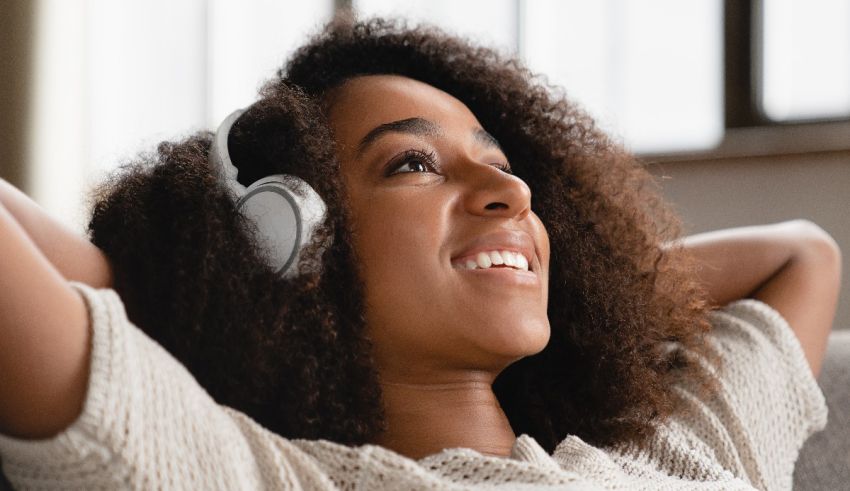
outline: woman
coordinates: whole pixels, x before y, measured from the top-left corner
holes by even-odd
[[[226,144],[242,185],[279,173],[298,176],[314,187],[327,205],[327,218],[302,256],[300,276],[277,276],[262,259],[262,249],[209,159],[210,133],[160,145],[157,155],[126,169],[98,192],[90,227],[93,245],[48,222],[19,192],[5,188],[0,219],[4,240],[0,248],[0,366],[9,376],[0,381],[0,449],[9,478],[22,488],[44,484],[112,488],[471,488],[498,485],[587,489],[592,487],[738,489],[790,487],[794,460],[803,441],[826,422],[824,400],[815,383],[837,299],[840,253],[825,231],[806,221],[723,231],[679,240],[676,218],[660,198],[647,173],[571,104],[550,94],[517,63],[427,28],[410,30],[379,20],[359,24],[339,19],[299,51],[232,127]]]

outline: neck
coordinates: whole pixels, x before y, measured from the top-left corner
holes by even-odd
[[[516,437],[492,389],[492,377],[471,375],[457,381],[434,383],[414,383],[385,380],[381,383],[386,416],[387,430],[374,442],[412,459],[419,459],[447,448],[463,447],[473,449],[483,454],[508,457]]]

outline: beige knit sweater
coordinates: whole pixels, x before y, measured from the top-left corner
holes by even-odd
[[[771,307],[753,300],[739,301],[714,314],[711,344],[724,357],[727,368],[721,373],[708,366],[719,378],[721,390],[709,400],[698,400],[687,387],[675,388],[690,402],[690,414],[667,422],[646,449],[599,449],[569,435],[550,456],[528,434],[517,437],[510,458],[488,457],[470,449],[449,449],[416,461],[376,445],[349,447],[327,441],[287,440],[265,429],[240,412],[217,404],[178,361],[126,319],[122,302],[113,290],[96,290],[74,282],[88,303],[93,334],[90,378],[83,413],[69,428],[51,439],[32,441],[0,436],[0,452],[5,473],[16,489],[167,489],[204,490],[227,489],[629,489],[791,489],[794,463],[804,439],[824,427],[827,415],[825,401],[806,362],[801,347],[786,322]]]

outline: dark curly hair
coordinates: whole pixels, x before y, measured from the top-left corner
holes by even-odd
[[[692,278],[690,260],[681,249],[663,246],[680,235],[679,221],[642,165],[597,128],[585,113],[529,72],[519,61],[424,25],[410,29],[406,24],[377,19],[362,22],[338,17],[295,54],[233,128],[228,145],[244,185],[276,172],[298,175],[313,185],[328,204],[329,213],[315,240],[333,240],[326,250],[314,245],[303,255],[304,261],[321,261],[322,269],[290,280],[277,277],[261,262],[252,234],[206,160],[212,134],[204,131],[177,143],[161,143],[157,152],[123,167],[98,189],[89,229],[93,241],[112,260],[116,289],[125,303],[129,318],[182,362],[217,402],[238,409],[285,438],[322,438],[347,444],[369,443],[385,428],[381,395],[363,314],[363,290],[348,226],[350,222],[332,135],[325,119],[332,90],[348,79],[365,74],[396,74],[416,79],[447,92],[467,105],[485,128],[498,139],[515,172],[532,189],[532,206],[547,228],[551,245],[549,296],[550,341],[544,351],[519,361],[502,371],[493,388],[515,432],[529,434],[550,452],[570,433],[598,446],[645,442],[657,425],[678,408],[671,385],[685,378],[701,388],[710,386],[689,353],[702,351],[703,334],[708,330],[706,297]]]

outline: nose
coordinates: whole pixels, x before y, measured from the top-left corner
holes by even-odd
[[[489,164],[476,164],[466,177],[468,181],[468,190],[464,202],[466,208],[470,213],[483,216],[513,218],[520,220],[524,219],[530,211],[531,199],[531,191],[524,181]]]

